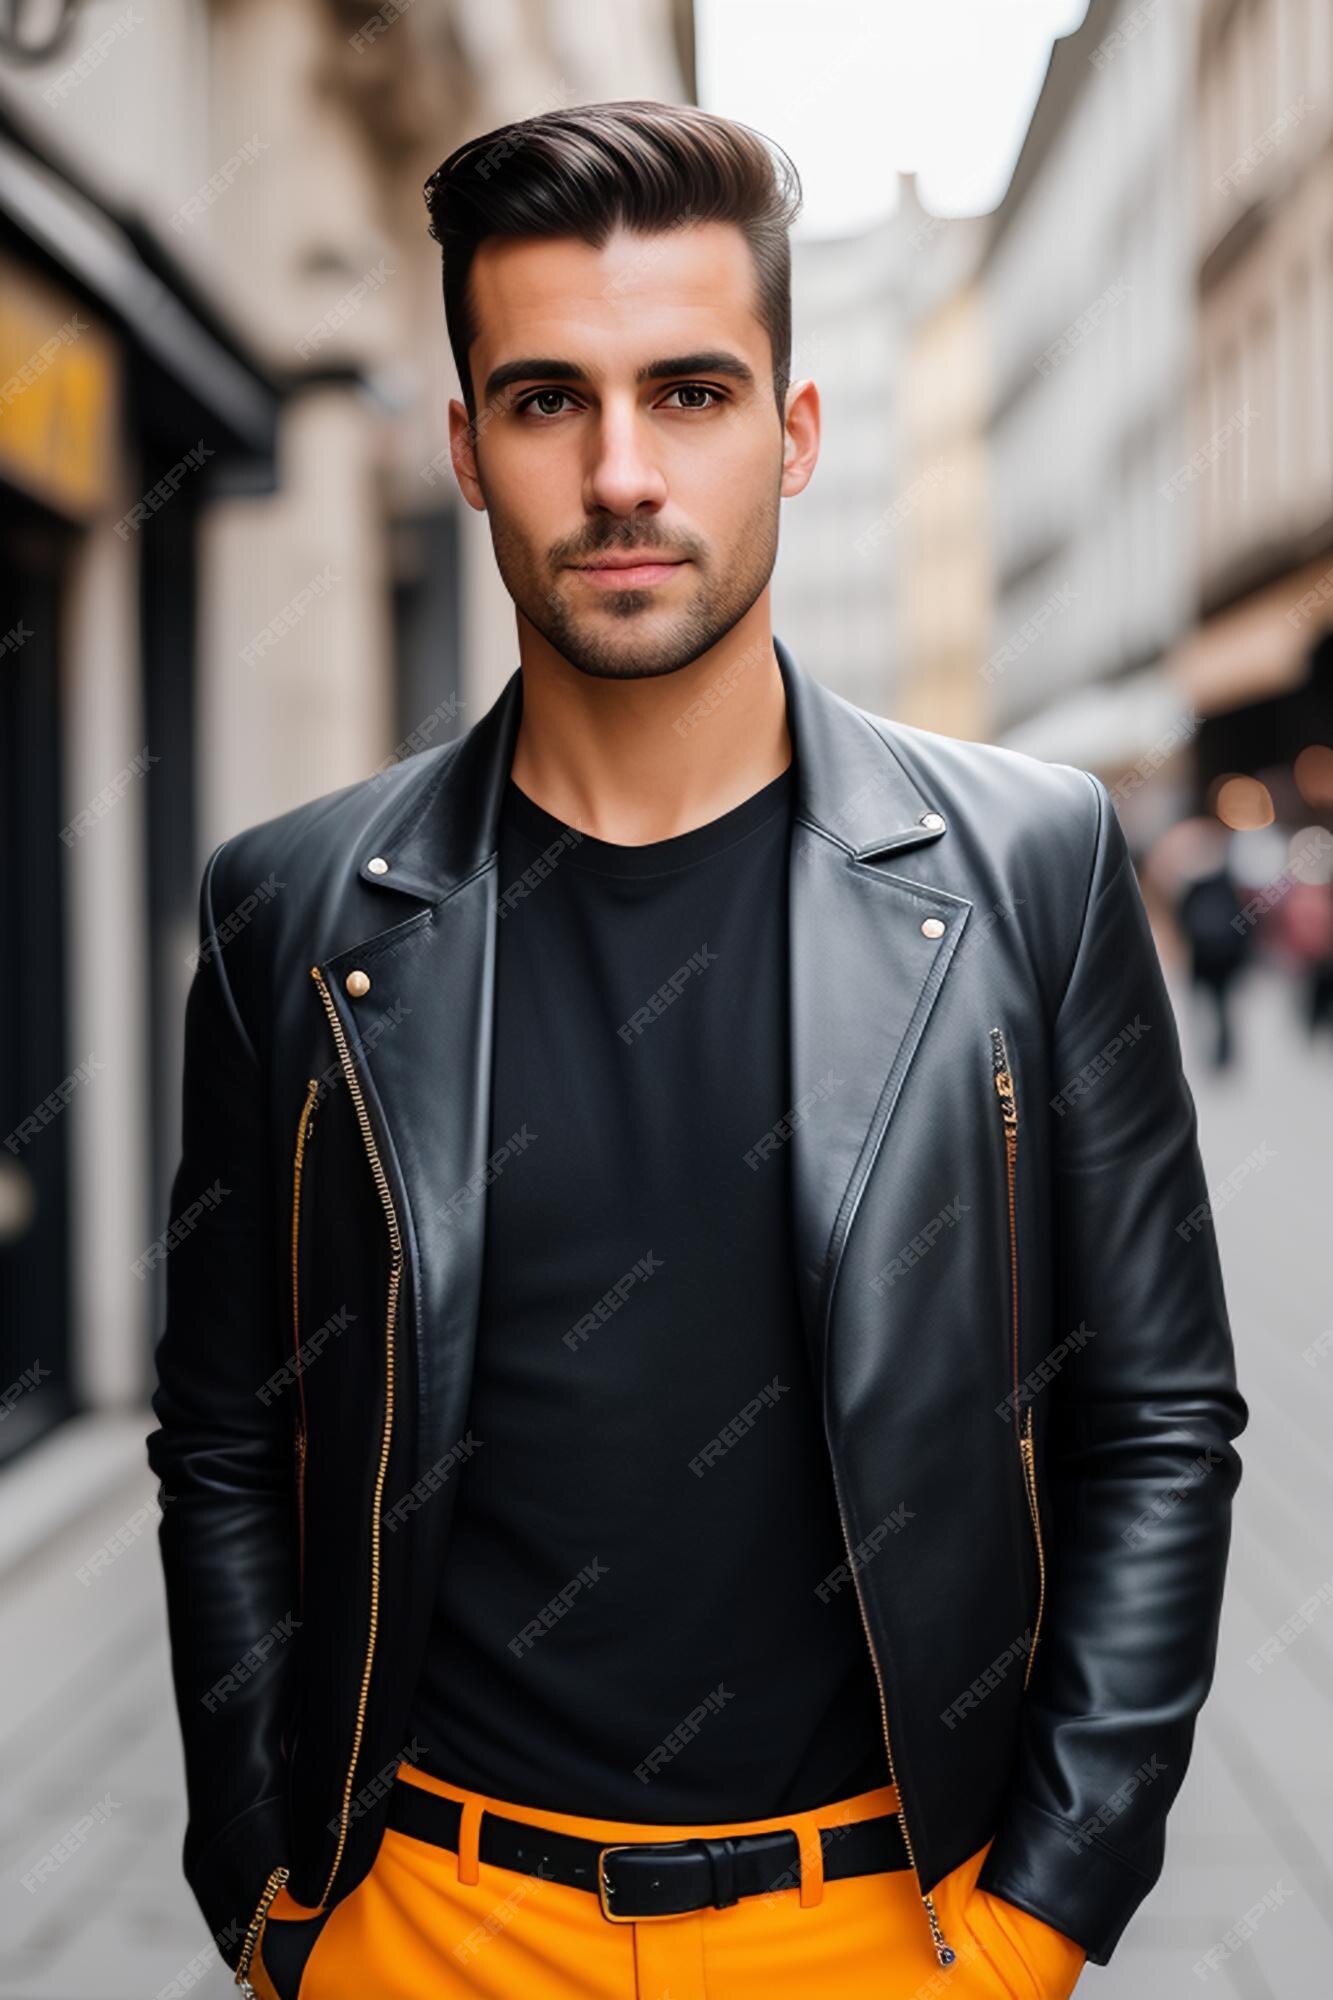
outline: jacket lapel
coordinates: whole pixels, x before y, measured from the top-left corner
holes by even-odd
[[[799,670],[782,642],[777,641],[799,774],[789,876],[789,987],[792,1114],[792,1221],[802,1313],[813,1358],[822,1370],[834,1285],[862,1186],[879,1148],[971,908],[966,900],[899,874],[897,856],[945,836],[946,823],[899,762],[881,725]],[[926,935],[922,924],[943,926],[937,938]]]
[[[462,739],[424,757],[407,799],[395,793],[354,858],[359,878],[397,897],[388,926],[322,960],[321,966],[353,1054],[403,1238],[415,1316],[417,1467],[423,1471],[446,1461],[466,1428],[481,1278],[486,1185],[503,1167],[515,1135],[490,1132],[498,819],[523,704],[521,668],[515,670],[491,708]],[[774,643],[787,697],[797,782],[789,884],[790,1111],[773,1143],[790,1143],[795,1266],[810,1349],[821,1361],[836,1275],[864,1180],[880,1144],[971,907],[965,900],[899,875],[892,858],[943,836],[945,825],[893,752],[886,729],[802,672],[781,640]],[[354,971],[371,981],[358,997],[345,984]],[[930,920],[944,925],[937,939],[922,933]]]

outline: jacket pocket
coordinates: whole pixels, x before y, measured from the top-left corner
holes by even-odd
[[[290,1277],[293,1353],[298,1399],[294,1436],[295,1467],[294,1474],[298,1527],[298,1620],[303,1614],[305,1562],[305,1476],[308,1436],[301,1347],[301,1333],[308,1230],[304,1223],[309,1202],[310,1143],[320,1091],[319,1078],[309,1078],[299,1117],[293,1156],[291,1208]]]
[[[1030,1401],[1023,1416],[1020,1389],[1021,1307],[1018,1193],[1019,1104],[1015,1078],[1003,1030],[998,1024],[990,1030],[992,1075],[1000,1114],[1005,1156],[1005,1167],[1013,1421],[1038,1569],[1038,1606],[1022,1685],[1028,1685],[1034,1665],[1044,1609],[1045,1565],[1037,1478],[1033,1408]]]

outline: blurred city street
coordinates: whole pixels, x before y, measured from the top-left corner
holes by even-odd
[[[1327,1711],[1333,1695],[1333,1469],[1326,1446],[1333,1409],[1333,1337],[1306,1360],[1328,1328],[1326,1134],[1333,1119],[1333,1036],[1309,1046],[1288,983],[1269,972],[1255,975],[1238,1008],[1238,1068],[1220,1079],[1208,1069],[1192,1009],[1175,993],[1228,1282],[1241,1385],[1251,1406],[1216,1684],[1205,1707],[1185,1788],[1169,1819],[1167,1865],[1109,1968],[1088,1967],[1078,1990],[1110,2000],[1174,2000],[1200,1989],[1242,2000],[1290,2000],[1311,1994],[1308,1972],[1333,1950],[1333,1767],[1327,1753]],[[212,2000],[234,1990],[181,1876],[182,1783],[156,1544],[157,1504],[141,1448],[151,1418],[117,1421],[99,1448],[124,1470],[100,1500],[2,1581],[0,1646],[16,1696],[3,1711],[0,1763],[8,1778],[0,1808],[0,1933],[6,1941],[0,2000],[142,2000],[185,1989]],[[1250,1663],[1307,1604],[1307,1627]],[[1249,1914],[1249,1935],[1224,1942]]]
[[[763,618],[812,679],[891,725],[1094,773],[1112,801],[1164,960],[1193,1090],[1248,1422],[1217,1665],[1155,1887],[1079,1998],[1321,2000],[1333,1943],[1333,1173],[1333,0],[895,0],[167,0],[0,0],[0,856],[0,912],[12,975],[0,984],[0,1731],[0,2000],[220,2000],[235,1989],[180,1871],[186,1798],[148,1438],[170,1269],[191,1229],[172,1210],[185,1126],[185,1006],[199,970],[208,857],[245,830],[382,776],[476,727],[545,629],[512,587],[522,541],[479,475],[536,428],[479,361],[464,230],[436,229],[441,163],[463,159],[487,241],[530,162],[543,198],[561,181],[541,149],[579,107],[689,106],[743,125],[787,158],[801,213],[755,237],[774,392],[770,501],[780,522]],[[740,493],[734,460],[691,460],[722,411],[669,410],[652,373],[681,348],[648,344],[631,371],[638,485],[596,486],[584,457],[523,483],[554,510],[529,532],[524,567],[559,569],[599,515],[654,509],[725,577],[737,566],[705,516]],[[642,345],[660,270],[636,246],[629,296],[608,282],[603,317]],[[793,492],[778,448],[812,383],[818,391],[818,468]],[[212,914],[211,946],[242,940],[277,871]],[[674,194],[644,243],[701,219]],[[292,1129],[293,1223],[300,1222],[305,1116]],[[208,1364],[231,1349],[172,1312]],[[226,1329],[259,1323],[220,1292]]]

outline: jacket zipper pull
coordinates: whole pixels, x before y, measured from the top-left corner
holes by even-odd
[[[956,1953],[946,1940],[930,1893],[926,1893],[922,1898],[929,1922],[937,1960],[941,1967],[947,1967],[955,1963]]]

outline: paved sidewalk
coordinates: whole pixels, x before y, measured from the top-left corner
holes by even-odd
[[[1333,1485],[1333,1334],[1316,1366],[1301,1357],[1333,1323],[1330,1135],[1333,1131],[1333,1040],[1314,1050],[1306,1043],[1286,988],[1266,979],[1247,994],[1240,1024],[1243,1067],[1217,1079],[1196,1058],[1188,1009],[1183,1017],[1231,1303],[1242,1384],[1253,1414],[1239,1445],[1244,1464],[1218,1670],[1182,1794],[1169,1818],[1167,1867],[1108,1968],[1089,1968],[1078,1990],[1092,2000],[1177,2000],[1200,1991],[1240,2000],[1301,2000],[1328,1990],[1333,1938]],[[184,1802],[158,1559],[156,1495],[141,1447],[152,1418],[124,1423],[124,1482],[3,1583],[0,1628],[8,1697],[0,1724],[0,1938],[0,2000],[150,2000],[176,1979],[204,2000],[235,1993],[179,1872]],[[1326,1596],[1260,1672],[1247,1662],[1322,1587]],[[125,1545],[84,1583],[78,1573],[115,1534]],[[1195,1969],[1212,1948],[1224,1955],[1202,1977]],[[1256,1909],[1246,1938],[1226,1935]]]

